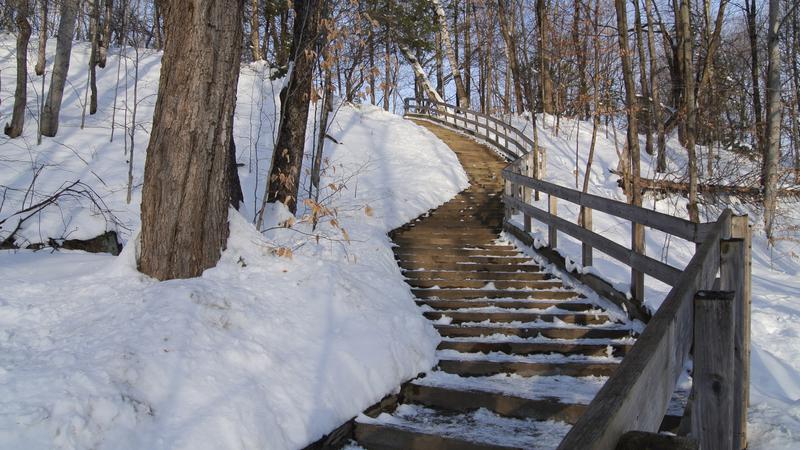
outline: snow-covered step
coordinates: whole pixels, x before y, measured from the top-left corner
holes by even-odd
[[[492,298],[499,299],[503,298],[508,299],[550,299],[548,300],[580,298],[581,294],[572,290],[563,289],[559,289],[562,285],[560,281],[551,282],[549,281],[539,281],[536,286],[542,286],[542,288],[533,290],[502,290],[480,289],[412,289],[412,293],[418,298],[459,299],[473,299]]]
[[[450,324],[457,323],[485,321],[487,320],[494,323],[511,322],[517,321],[524,322],[532,322],[537,321],[550,322],[559,321],[564,323],[584,325],[589,324],[600,324],[612,321],[609,316],[605,314],[595,313],[586,314],[580,313],[542,313],[516,312],[512,309],[507,312],[459,311],[428,311],[424,312],[425,317],[431,320],[441,320],[446,317]]]
[[[570,425],[564,422],[509,418],[500,416],[485,409],[480,409],[469,413],[449,414],[417,405],[400,405],[393,414],[382,414],[374,419],[362,415],[357,418],[355,433],[358,441],[362,446],[372,449],[419,449],[458,450],[544,449],[555,448],[569,430]]]
[[[495,391],[461,385],[446,386],[413,382],[406,385],[403,390],[403,398],[406,403],[416,404],[453,411],[466,412],[473,411],[480,408],[484,408],[506,417],[523,418],[542,420],[555,420],[572,424],[578,419],[585,409],[587,405],[563,402],[553,397],[526,398],[509,392]],[[484,377],[459,377],[465,380]]]
[[[442,336],[451,337],[486,336],[501,334],[526,338],[544,337],[554,339],[560,339],[601,338],[610,339],[631,337],[634,333],[630,329],[621,327],[583,327],[548,326],[544,323],[540,326],[504,326],[505,324],[494,326],[486,323],[472,326],[461,325],[437,324],[433,325]]]
[[[617,363],[599,363],[584,361],[567,362],[562,360],[550,362],[530,362],[483,360],[440,359],[438,366],[440,370],[450,373],[465,376],[486,376],[503,373],[516,374],[522,376],[532,376],[536,375],[547,376],[553,376],[557,375],[578,377],[589,376],[610,376],[617,368]]]
[[[448,310],[470,308],[498,307],[512,309],[538,309],[557,308],[568,311],[589,311],[597,308],[597,306],[591,303],[574,300],[505,299],[464,299],[452,300],[430,299],[416,299],[417,305],[426,305],[438,310]]]
[[[456,280],[481,280],[496,281],[501,280],[530,281],[551,279],[553,275],[540,271],[519,272],[503,271],[496,271],[490,272],[486,271],[468,270],[474,268],[470,267],[464,267],[465,270],[404,270],[403,275],[407,278],[412,279],[429,280],[433,279]]]
[[[453,255],[474,256],[517,256],[521,254],[514,248],[503,249],[505,248],[491,249],[461,248],[455,248],[443,249],[439,247],[407,246],[409,247],[394,247],[393,250],[395,254],[410,254],[417,253],[421,254],[436,253],[445,253]]]
[[[522,264],[530,261],[529,257],[507,256],[487,256],[479,255],[475,256],[453,255],[443,252],[437,254],[403,253],[397,253],[396,258],[400,261],[426,261],[449,262],[472,264]]]
[[[520,355],[556,353],[566,355],[619,356],[623,356],[630,350],[631,344],[594,344],[567,342],[532,342],[498,341],[492,340],[488,341],[476,340],[467,341],[461,340],[449,340],[445,339],[440,342],[438,349],[443,350],[447,349],[462,352],[477,352],[484,353],[497,352]]]
[[[408,284],[417,288],[463,289],[469,288],[474,289],[522,290],[539,288],[543,285],[538,281],[545,281],[549,279],[553,279],[552,277],[542,276],[540,280],[470,280],[464,279],[446,280],[426,279],[418,280],[408,280]],[[559,281],[557,285],[561,285]]]

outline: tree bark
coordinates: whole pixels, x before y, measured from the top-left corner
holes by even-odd
[[[441,4],[440,0],[431,0],[434,5],[444,52],[448,61],[456,88],[457,95],[460,105],[465,108],[469,108],[470,104],[458,66],[458,62],[454,52],[447,23],[447,19],[443,8]]]
[[[50,86],[41,119],[41,129],[42,135],[52,137],[58,132],[60,110],[69,67],[73,37],[78,9],[78,0],[63,0],[59,27],[57,35],[57,46],[54,60]]]
[[[696,126],[696,104],[694,76],[693,45],[691,30],[691,9],[690,0],[681,0],[680,7],[680,24],[684,40],[682,48],[683,52],[681,56],[684,73],[683,77],[684,81],[684,115],[686,135],[686,141],[685,145],[687,149],[689,177],[689,201],[688,210],[690,221],[699,222],[699,212],[697,203],[698,179],[696,150],[695,146]]]
[[[498,16],[500,24],[501,33],[503,37],[506,46],[510,69],[514,84],[514,95],[516,107],[516,113],[521,114],[524,110],[523,94],[521,83],[522,76],[519,66],[519,60],[517,55],[517,51],[512,33],[511,23],[509,21],[511,11],[508,4],[508,0],[498,0]]]
[[[301,168],[304,152],[306,127],[308,119],[309,103],[314,66],[316,59],[316,44],[322,7],[321,0],[294,1],[295,18],[291,54],[293,58],[293,65],[288,83],[281,95],[281,120],[272,161],[272,168],[269,176],[267,202],[282,202],[292,213],[296,212]]]
[[[23,130],[27,97],[27,54],[29,41],[31,33],[31,29],[28,19],[29,9],[28,4],[28,0],[18,0],[18,5],[15,21],[19,32],[16,45],[17,76],[11,124],[6,124],[4,131],[10,138],[15,138],[19,136]]]
[[[780,159],[782,107],[781,98],[781,56],[779,43],[780,11],[780,0],[769,0],[768,39],[767,45],[768,57],[766,100],[767,104],[766,127],[766,144],[763,162],[763,176],[762,183],[764,190],[764,218],[767,237],[771,241],[773,234],[773,229],[776,207],[778,183],[778,168]]]
[[[113,12],[113,0],[104,0],[104,7],[103,26],[102,39],[100,39],[99,46],[98,59],[97,63],[100,68],[105,68],[107,61],[107,56],[111,38],[111,24]]]
[[[763,155],[765,147],[763,116],[762,105],[760,91],[759,61],[758,54],[758,40],[756,24],[756,17],[757,13],[756,4],[756,0],[744,0],[748,37],[750,48],[751,61],[750,70],[752,90],[753,113],[755,117],[754,129],[757,152]]]
[[[259,33],[260,24],[259,5],[259,0],[252,0],[251,4],[250,27],[250,42],[253,62],[263,60],[263,54],[261,53]]]
[[[41,76],[44,74],[46,62],[46,49],[48,21],[48,0],[40,0],[41,8],[41,13],[38,48],[37,61],[35,68],[35,72],[37,76]]]
[[[165,46],[152,130],[147,150],[142,201],[141,253],[138,263],[141,272],[160,280],[195,277],[216,264],[228,237],[228,207],[230,199],[231,139],[243,33],[241,19],[243,0],[165,0],[160,3],[164,19]]]
[[[549,25],[545,0],[536,0],[536,19],[539,32],[537,38],[540,75],[541,96],[540,100],[543,113],[551,114],[555,111],[553,93],[553,84],[550,72],[550,57],[549,53],[545,47]]]
[[[89,62],[89,83],[91,92],[89,106],[89,112],[91,116],[97,112],[98,100],[97,96],[98,94],[96,79],[96,68],[98,60],[99,44],[99,0],[88,0],[91,15],[90,22],[91,48]]]
[[[646,139],[646,153],[651,155],[655,154],[652,137],[652,108],[652,100],[649,87],[647,80],[647,75],[646,52],[643,37],[643,33],[639,0],[633,0],[634,8],[635,29],[639,59],[640,84],[644,101],[651,105],[646,116],[649,120],[645,131]]]
[[[654,29],[651,0],[644,0],[645,4],[645,13],[647,18],[648,28],[648,44],[650,79],[650,87],[652,110],[652,121],[656,124],[657,142],[657,158],[656,171],[662,173],[666,171],[666,143],[664,125],[661,113],[661,105],[658,86],[656,78],[657,72],[657,56],[655,44]]]

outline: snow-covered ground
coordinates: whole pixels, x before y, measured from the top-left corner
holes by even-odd
[[[16,140],[0,137],[0,196],[5,195],[0,220],[50,195],[65,184],[80,179],[105,209],[105,214],[86,197],[65,198],[23,223],[15,241],[22,246],[55,238],[88,238],[115,229],[127,244],[120,257],[71,251],[0,251],[0,448],[17,449],[300,448],[322,436],[434,364],[438,335],[420,314],[394,260],[387,232],[445,201],[468,184],[454,154],[426,130],[373,107],[340,107],[329,132],[340,144],[327,140],[320,202],[331,210],[315,230],[302,219],[289,229],[279,226],[288,213],[274,208],[268,211],[262,235],[251,225],[261,200],[271,156],[278,82],[270,81],[263,66],[245,66],[240,77],[235,134],[245,201],[241,213],[230,211],[231,238],[219,264],[196,279],[156,282],[135,271],[135,242],[145,153],[158,80],[160,54],[141,51],[134,157],[132,202],[126,203],[127,173],[124,132],[125,110],[117,109],[115,137],[110,141],[118,52],[112,51],[106,69],[98,71],[99,111],[79,129],[88,46],[75,45],[59,133],[36,146],[35,119],[40,77],[31,78],[25,135]],[[14,82],[13,39],[7,35],[0,39],[2,74],[0,120],[10,120]],[[129,106],[133,107],[133,50],[124,61],[117,107],[125,108],[125,68],[127,62]],[[0,239],[6,236],[19,217],[14,215],[0,231]]]

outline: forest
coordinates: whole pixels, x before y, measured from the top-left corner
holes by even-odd
[[[733,441],[753,449],[793,449],[800,443],[800,207],[800,3],[790,0],[0,0],[0,339],[0,448],[242,448],[372,448],[371,429],[402,428],[504,448],[555,448],[636,347],[653,321],[681,283],[698,292],[728,292],[747,305],[746,324],[736,312],[737,401]],[[691,309],[686,353],[669,359],[674,374],[660,430],[684,437],[696,395],[697,337],[726,327],[698,327]],[[439,400],[461,395],[506,396],[492,408],[440,412],[410,402],[438,389]],[[509,399],[541,412],[525,417],[498,411]],[[712,274],[694,273],[700,253],[716,265]],[[503,155],[513,141],[527,156]],[[735,246],[744,256],[722,255]],[[540,369],[549,364],[580,369]]]

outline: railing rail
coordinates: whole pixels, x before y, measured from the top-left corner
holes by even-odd
[[[747,216],[734,216],[726,209],[715,222],[698,224],[676,217],[568,188],[541,180],[541,154],[530,139],[514,127],[493,117],[453,105],[426,100],[419,103],[405,99],[406,115],[424,117],[472,134],[494,145],[511,163],[504,169],[506,216],[504,227],[516,235],[529,236],[532,218],[548,226],[548,246],[555,250],[559,231],[582,242],[582,260],[585,266],[591,265],[593,248],[631,267],[633,296],[642,301],[644,276],[649,275],[673,287],[631,350],[565,438],[559,449],[613,449],[624,433],[633,430],[657,432],[693,345],[695,353],[693,399],[691,410],[691,435],[704,449],[745,448],[749,377],[750,275],[750,232]],[[630,249],[591,230],[592,209],[630,221],[633,229],[649,227],[697,244],[696,253],[685,268],[675,267],[650,257],[640,250]],[[581,207],[581,224],[575,224],[557,216],[557,198]],[[548,195],[547,211],[532,204],[532,191]],[[511,221],[514,210],[523,215],[523,229]]]

